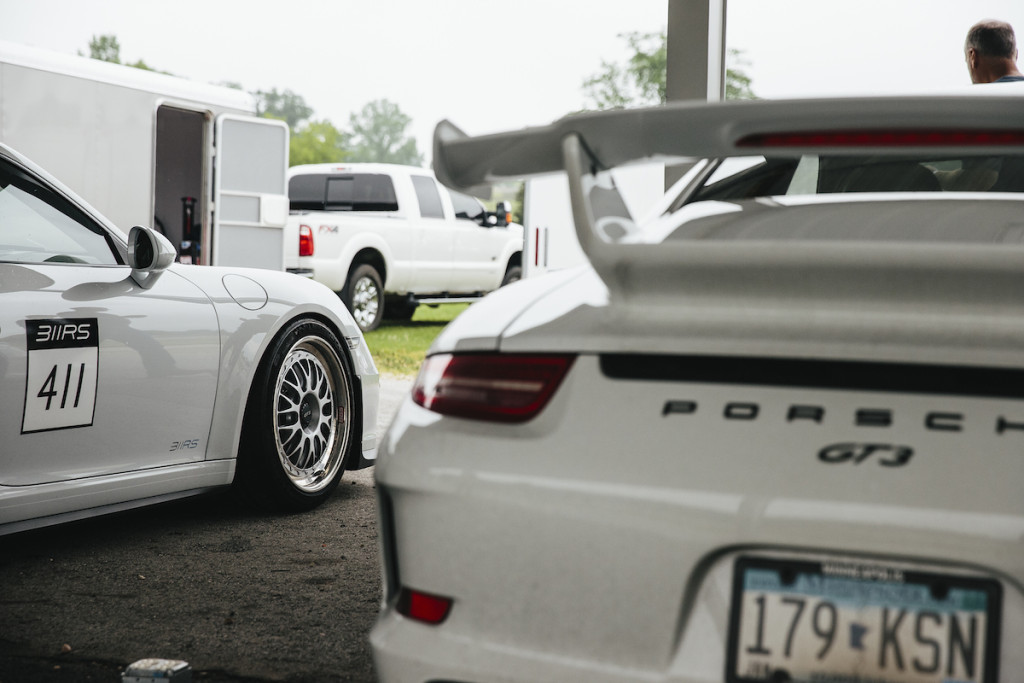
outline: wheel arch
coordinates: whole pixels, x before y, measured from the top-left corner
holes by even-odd
[[[388,270],[388,264],[385,256],[378,248],[371,246],[365,246],[355,253],[351,259],[346,274],[344,286],[348,286],[349,279],[354,271],[358,266],[366,264],[374,267],[380,276],[383,284],[386,289]]]
[[[331,318],[318,311],[299,311],[281,319],[272,331],[268,332],[252,365],[245,393],[245,401],[241,409],[241,421],[244,425],[245,418],[252,404],[258,378],[267,363],[273,362],[271,354],[279,341],[294,323],[301,321],[313,321],[320,322],[331,331],[339,342],[340,354],[352,379],[354,400],[353,417],[358,434],[352,435],[361,443],[363,432],[362,380],[356,366],[356,362],[347,343],[344,330]],[[236,436],[234,456],[237,461],[242,443],[241,424]]]
[[[364,390],[362,374],[366,372],[376,373],[375,368],[365,368],[365,363],[355,357],[346,340],[351,333],[331,315],[323,312],[314,304],[308,304],[299,309],[293,309],[280,316],[263,334],[258,344],[237,346],[233,351],[222,349],[222,370],[218,385],[218,395],[209,437],[208,459],[230,459],[236,466],[242,445],[242,432],[246,414],[252,404],[253,391],[262,368],[278,341],[293,322],[303,319],[316,321],[325,325],[339,341],[343,358],[352,377],[356,408],[359,415],[357,429],[360,440],[367,431],[363,421],[365,408],[363,404]]]
[[[350,414],[351,429],[350,438],[338,478],[340,480],[344,471],[358,469],[363,465],[363,438],[365,431],[363,397],[363,382],[357,362],[347,341],[345,330],[330,317],[316,310],[296,311],[280,319],[272,330],[268,330],[258,353],[251,363],[251,371],[247,380],[244,403],[241,407],[238,426],[234,436],[234,450],[232,454],[235,465],[232,480],[238,482],[239,465],[244,457],[245,440],[244,431],[250,418],[250,411],[259,410],[260,382],[269,371],[270,364],[274,363],[274,353],[283,339],[299,324],[310,322],[320,323],[333,334],[337,343],[337,352],[351,385]]]

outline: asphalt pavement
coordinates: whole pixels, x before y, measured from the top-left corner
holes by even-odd
[[[188,661],[195,681],[285,681],[292,683],[375,680],[367,635],[375,620],[381,595],[372,468],[347,475],[329,501],[313,512],[294,515],[267,515],[239,508],[229,494],[219,493],[0,538],[0,683],[67,681],[120,682],[123,669],[136,660],[153,657]],[[411,386],[409,378],[385,377],[382,381],[380,425],[386,425]]]

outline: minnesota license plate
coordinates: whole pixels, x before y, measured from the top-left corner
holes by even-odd
[[[887,566],[842,562],[807,562],[741,557],[735,565],[726,678],[729,683],[800,681],[827,683],[997,683],[1001,586],[995,580],[903,570]]]

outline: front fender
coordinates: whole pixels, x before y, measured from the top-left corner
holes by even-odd
[[[336,295],[322,284],[290,274],[275,271],[237,268],[181,267],[178,271],[202,288],[213,303],[218,317],[221,339],[220,368],[207,459],[232,459],[236,457],[249,392],[259,366],[277,334],[292,320],[302,317],[319,317],[334,328],[350,359],[362,390],[363,414],[363,452],[372,451],[376,446],[376,427],[379,375],[357,325]],[[225,283],[225,276],[241,277],[258,284],[266,293],[266,302],[256,309],[257,302],[235,300]]]

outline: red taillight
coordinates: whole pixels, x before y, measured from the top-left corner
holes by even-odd
[[[429,624],[434,625],[442,623],[448,615],[453,602],[450,598],[428,594],[402,587],[397,603],[396,608],[399,613],[409,618]]]
[[[548,402],[569,370],[575,357],[570,355],[443,354],[429,357],[425,360],[413,388],[412,396],[414,401],[425,408],[442,414],[472,419],[512,423],[525,422],[537,415]]]
[[[1017,146],[1024,145],[1024,130],[965,130],[935,129],[931,130],[853,130],[769,133],[746,135],[735,144],[741,148],[762,148],[781,147],[785,148],[850,147],[952,147]]]
[[[311,227],[307,225],[300,225],[299,232],[299,256],[313,256],[314,252],[314,248],[313,235]]]

